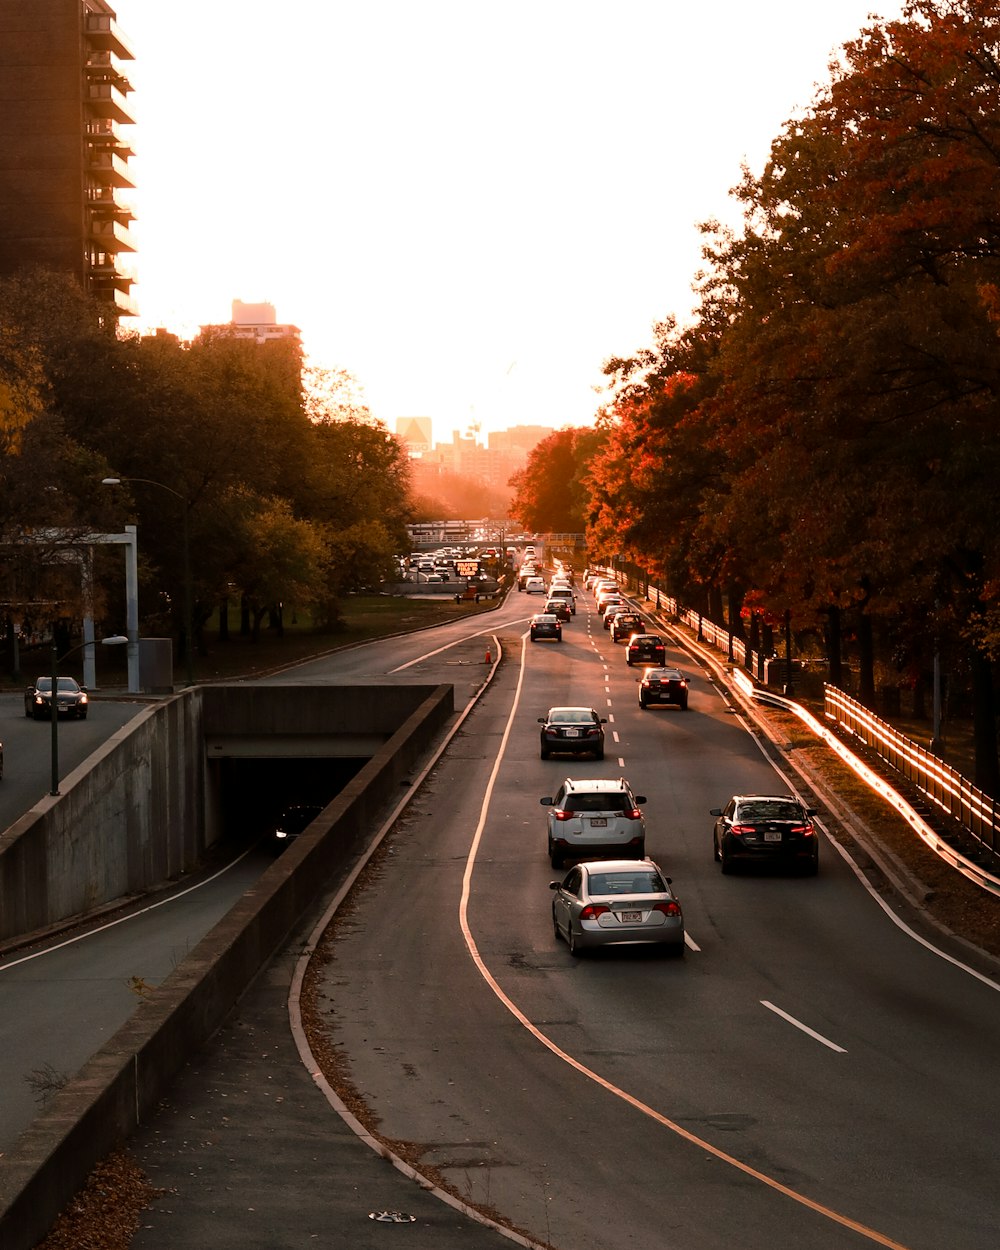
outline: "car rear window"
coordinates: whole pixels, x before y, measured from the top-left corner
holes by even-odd
[[[751,802],[740,805],[738,811],[738,819],[742,821],[781,820],[797,820],[802,818],[802,811],[795,802]]]
[[[553,708],[549,714],[550,722],[569,724],[592,724],[595,720],[594,714],[590,711],[585,709],[567,709]]]
[[[666,886],[659,874],[652,871],[590,873],[590,894],[639,894],[666,893]]]
[[[623,812],[629,809],[625,794],[618,793],[598,793],[594,794],[580,793],[567,796],[564,806],[565,810],[572,812]]]

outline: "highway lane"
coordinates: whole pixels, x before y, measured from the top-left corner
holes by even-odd
[[[946,962],[894,926],[833,847],[824,842],[820,877],[722,876],[712,860],[709,810],[737,790],[785,788],[727,706],[687,659],[672,657],[694,675],[690,711],[639,711],[633,673],[592,617],[577,616],[563,643],[526,645],[523,689],[516,691],[513,663],[466,725],[460,757],[443,761],[393,857],[334,944],[338,1038],[386,1136],[423,1144],[424,1157],[463,1191],[557,1246],[651,1245],[831,1248],[872,1244],[976,1250],[995,1246],[1000,1217],[993,1146],[1000,1103],[990,1076],[1000,1034],[1000,993]],[[696,946],[682,962],[626,952],[577,961],[552,937],[541,794],[553,793],[560,776],[612,776],[621,771],[647,796],[648,851],[673,875]],[[603,702],[618,740],[603,764],[538,759],[536,718],[550,702]],[[488,777],[516,694],[520,694],[468,880],[468,937],[497,992],[477,969],[459,926],[463,876]]]

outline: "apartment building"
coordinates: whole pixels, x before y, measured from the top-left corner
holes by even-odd
[[[104,0],[0,0],[0,275],[40,266],[74,274],[85,289],[107,304],[111,317],[136,314],[131,292],[134,277],[127,260],[135,249],[129,226],[133,217],[126,194],[132,187],[128,161],[134,154],[123,129],[134,124],[126,100],[132,88],[121,66],[134,55],[118,27],[114,9]]]

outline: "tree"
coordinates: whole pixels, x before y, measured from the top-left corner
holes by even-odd
[[[526,529],[533,532],[583,533],[588,493],[585,483],[591,461],[601,445],[604,435],[596,430],[565,428],[551,434],[532,449],[525,467],[510,479],[515,492],[510,508],[511,515]]]

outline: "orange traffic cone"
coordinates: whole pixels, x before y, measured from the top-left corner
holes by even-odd
[[[485,664],[492,664],[491,651],[488,645],[485,652]]]

